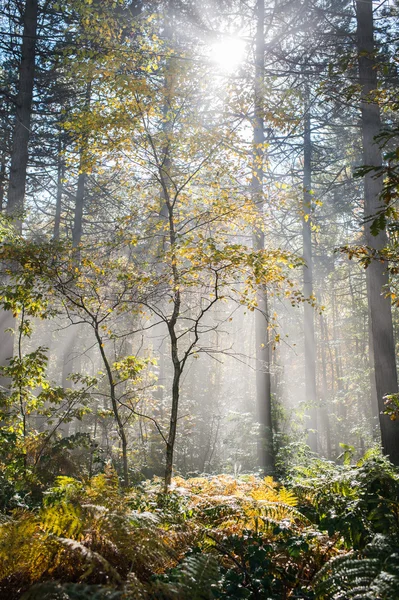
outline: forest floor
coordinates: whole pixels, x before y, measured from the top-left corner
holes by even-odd
[[[122,490],[112,467],[86,481],[60,475],[42,495],[40,503],[31,507],[13,499],[0,516],[0,598],[32,600],[158,600],[271,599],[399,600],[399,475],[388,461],[374,454],[354,465],[339,466],[316,458],[306,466],[294,468],[283,484],[268,477],[219,475],[184,479],[176,476],[169,494],[163,494],[161,480],[146,481],[128,490]]]

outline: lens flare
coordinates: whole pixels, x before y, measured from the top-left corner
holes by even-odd
[[[245,48],[245,42],[237,38],[226,38],[226,39],[219,41],[212,45],[210,55],[212,62],[216,64],[221,70],[229,72],[234,70],[243,61]]]

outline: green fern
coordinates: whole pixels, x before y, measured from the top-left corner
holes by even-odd
[[[212,600],[215,598],[214,591],[220,578],[218,563],[215,557],[209,554],[194,554],[185,558],[180,565],[171,571],[163,581],[159,581],[155,584],[151,593],[151,597],[157,598],[183,600]],[[169,582],[164,580],[169,578]]]
[[[314,581],[314,586],[317,598],[324,600],[393,600],[399,598],[399,557],[397,540],[380,535],[377,535],[371,543],[361,552],[351,552],[330,560],[319,572]]]
[[[104,586],[89,585],[68,583],[64,584],[57,582],[47,582],[40,584],[34,585],[22,596],[21,600],[121,600],[123,596],[122,592],[109,589]]]

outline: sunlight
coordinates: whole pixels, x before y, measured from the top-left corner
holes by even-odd
[[[245,42],[237,38],[226,38],[213,44],[210,51],[211,61],[220,67],[219,68],[225,71],[232,71],[241,63],[244,57],[245,46]]]

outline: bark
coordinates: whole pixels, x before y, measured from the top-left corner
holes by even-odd
[[[312,204],[311,187],[311,169],[312,151],[309,88],[306,82],[305,87],[304,141],[303,201],[304,214],[303,225],[303,255],[305,263],[303,271],[303,295],[307,298],[313,295],[313,267],[311,221]],[[306,301],[304,307],[305,375],[305,386],[306,402],[309,407],[309,417],[307,425],[308,431],[308,444],[313,452],[317,452],[317,411],[316,404],[317,400],[316,381],[316,359],[314,313],[314,308]]]
[[[184,366],[184,361],[180,360],[177,333],[176,329],[181,307],[180,278],[173,252],[176,242],[174,204],[170,196],[172,159],[170,152],[170,137],[173,129],[172,106],[175,74],[173,60],[169,59],[166,69],[164,91],[165,95],[163,108],[164,120],[163,128],[164,144],[162,155],[162,160],[158,167],[161,184],[161,206],[160,217],[165,220],[168,226],[167,232],[162,241],[162,250],[170,249],[172,253],[172,266],[173,296],[172,302],[173,310],[171,315],[166,322],[170,340],[170,347],[173,370],[172,395],[172,403],[169,421],[169,429],[166,444],[164,486],[165,492],[168,492],[172,479],[180,394],[180,381]],[[164,36],[167,43],[171,43],[173,32],[173,2],[168,2],[166,9],[164,28]]]
[[[12,140],[11,159],[7,200],[7,214],[14,217],[16,230],[22,232],[22,215],[24,208],[28,158],[28,146],[29,142],[35,69],[36,38],[38,15],[38,0],[26,0],[23,22],[23,29],[21,53],[21,60],[19,68],[18,93],[16,103],[16,112],[15,123]],[[11,312],[0,310],[0,366],[6,366],[13,355],[14,337],[12,332],[15,327],[15,320]],[[7,377],[0,377],[0,386],[7,388],[10,382]]]
[[[180,380],[184,365],[184,361],[179,360],[178,347],[178,339],[176,329],[177,322],[180,314],[181,305],[180,278],[174,257],[172,255],[172,276],[174,293],[173,296],[173,311],[171,316],[167,323],[171,346],[171,356],[173,368],[172,399],[172,403],[169,426],[169,431],[166,446],[165,485],[165,491],[168,491],[171,482],[173,471],[173,461],[177,426],[180,390]],[[169,218],[169,237],[170,247],[173,249],[176,243],[176,236],[174,220],[174,209],[173,204],[170,200],[167,183],[166,185],[163,173],[161,176]]]
[[[255,334],[257,369],[256,376],[256,395],[257,417],[260,428],[258,446],[258,456],[259,466],[263,473],[271,473],[274,469],[273,434],[272,425],[271,388],[270,361],[270,345],[268,325],[268,303],[267,292],[265,288],[258,290],[257,299],[258,306],[255,315]],[[253,233],[253,246],[255,250],[263,250],[265,246],[265,237],[263,225],[263,209],[264,205],[263,186],[264,172],[263,168],[264,156],[264,72],[265,67],[264,54],[264,30],[265,8],[264,0],[257,0],[257,21],[255,63],[254,107],[254,135],[252,191],[252,196],[259,214],[259,222]]]
[[[54,240],[59,240],[60,238],[61,217],[62,209],[62,201],[63,181],[65,169],[65,163],[62,154],[63,147],[62,140],[62,135],[59,131],[58,144],[58,154],[57,177],[57,185],[56,206],[54,224],[53,236]]]
[[[332,312],[332,335],[334,356],[333,365],[335,367],[337,395],[339,400],[338,405],[338,413],[341,419],[346,419],[346,412],[347,412],[345,400],[345,393],[343,377],[342,352],[341,347],[340,336],[338,328],[338,310],[336,298],[336,290],[334,282],[333,284],[331,296]]]
[[[181,303],[180,282],[180,278],[174,257],[172,255],[172,276],[174,293],[173,296],[173,311],[171,316],[167,323],[171,346],[171,356],[173,368],[172,399],[172,404],[166,448],[165,481],[165,491],[168,491],[171,482],[173,471],[173,461],[177,426],[180,390],[180,380],[184,365],[184,361],[179,359],[178,350],[178,341],[176,329],[177,322],[180,315]],[[164,178],[164,175],[161,171],[161,179],[165,195],[169,218],[169,237],[170,247],[173,249],[176,243],[176,236],[174,218],[174,209],[173,204],[170,200],[168,188]]]
[[[110,390],[111,405],[116,423],[121,444],[123,468],[123,487],[128,487],[129,483],[128,461],[127,452],[127,438],[124,425],[119,410],[116,388],[110,363],[104,349],[104,344],[97,326],[94,331],[107,376]]]
[[[321,348],[321,355],[322,377],[322,397],[323,407],[321,411],[321,419],[324,427],[326,438],[326,455],[329,460],[332,458],[331,433],[330,423],[328,409],[328,393],[327,370],[326,351],[327,337],[325,331],[326,326],[322,313],[320,316]]]
[[[80,172],[78,178],[77,190],[76,195],[75,201],[74,222],[73,226],[72,237],[73,247],[76,248],[80,245],[82,236],[83,228],[82,221],[83,223],[83,214],[85,194],[86,182],[87,176],[85,172]],[[83,168],[81,158],[80,165],[80,169]]]
[[[74,219],[72,237],[73,247],[76,248],[80,246],[83,230],[83,213],[84,209],[87,175],[85,171],[86,169],[86,154],[88,150],[88,137],[86,134],[83,139],[81,148],[80,148],[79,171],[76,196],[75,201]],[[87,112],[90,108],[91,94],[91,81],[87,84],[85,104],[84,110]]]
[[[399,422],[390,420],[384,413],[384,395],[398,393],[398,387],[391,307],[390,299],[384,296],[389,282],[386,264],[373,260],[366,272],[370,319],[370,323],[373,351],[374,374],[379,413],[383,451],[395,465],[399,465]],[[377,167],[382,164],[381,150],[375,140],[381,128],[381,123],[379,105],[372,99],[373,91],[377,89],[377,77],[374,41],[372,0],[356,0],[357,20],[357,38],[359,73],[359,81],[362,93],[361,110],[361,124],[363,143],[363,164]],[[364,189],[365,217],[373,216],[383,207],[380,198],[383,182],[381,178],[370,173],[365,176]],[[365,235],[367,245],[379,250],[387,244],[387,235],[385,229],[376,236],[371,235],[370,222],[366,220]]]
[[[21,217],[24,209],[28,156],[28,144],[29,144],[35,69],[36,39],[38,15],[38,0],[26,0],[23,21],[23,31],[17,100],[16,105],[16,117],[12,143],[11,162],[9,180],[7,210],[8,214],[15,216],[17,229],[21,231],[22,225]]]
[[[173,367],[172,401],[172,405],[169,426],[169,432],[167,440],[166,451],[165,478],[165,491],[167,491],[171,483],[173,472],[173,464],[175,444],[177,428],[178,413],[180,390],[180,381],[182,370],[180,361],[178,357],[178,349],[177,338],[174,329],[174,325],[170,326],[171,348]]]

